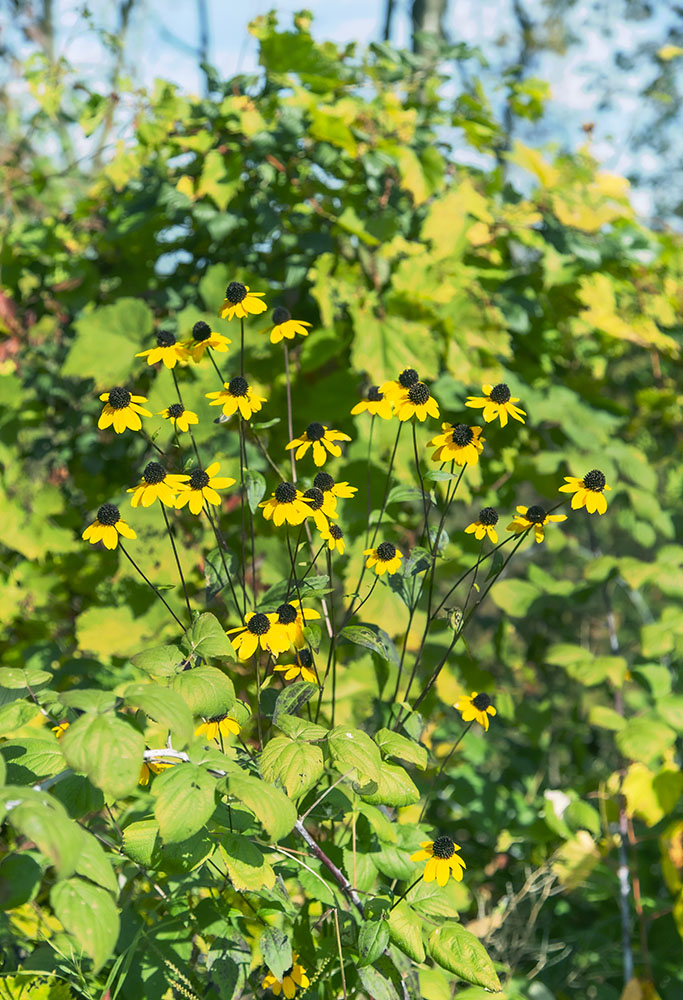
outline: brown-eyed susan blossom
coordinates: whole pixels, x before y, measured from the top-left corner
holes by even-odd
[[[319,532],[328,526],[329,518],[335,518],[338,516],[336,510],[336,502],[328,495],[326,496],[323,491],[315,487],[311,487],[303,493],[303,499],[309,505],[312,517]]]
[[[61,738],[69,727],[70,725],[69,721],[64,721],[55,726],[51,727],[53,733],[54,732],[57,739],[61,739]]]
[[[396,380],[390,380],[381,384],[379,388],[380,392],[393,403],[396,403],[399,398],[408,390],[420,381],[418,373],[415,369],[409,368],[405,368],[399,375]]]
[[[461,881],[463,877],[463,872],[466,867],[465,861],[456,854],[461,849],[448,835],[442,835],[431,841],[421,842],[421,849],[411,855],[410,860],[415,862],[426,860],[423,878],[425,882],[436,881],[441,888],[447,884],[451,876],[457,881]]]
[[[329,550],[334,551],[335,549],[343,556],[345,549],[345,542],[342,529],[336,524],[330,524],[325,530],[320,530],[320,538],[328,543]]]
[[[313,656],[309,648],[305,647],[297,650],[295,663],[276,665],[274,668],[275,671],[283,673],[285,681],[299,679],[313,683],[318,683],[318,679],[313,668]]]
[[[605,475],[600,470],[592,469],[583,478],[573,477],[564,477],[565,485],[559,488],[559,492],[566,493],[573,493],[571,504],[572,509],[578,509],[585,507],[589,513],[597,513],[601,515],[607,511],[607,501],[603,491],[610,491],[611,487],[607,484]]]
[[[405,421],[415,416],[420,422],[424,422],[428,416],[438,419],[440,414],[438,404],[425,383],[418,381],[394,401],[395,413],[400,421]]]
[[[168,507],[176,507],[176,496],[181,489],[183,483],[188,481],[190,477],[186,475],[169,474],[159,462],[153,461],[147,464],[138,485],[126,491],[132,493],[131,504],[134,508],[139,506],[150,507],[157,499]]]
[[[259,647],[263,650],[271,653],[275,658],[290,647],[290,642],[286,628],[278,622],[276,614],[269,614],[250,612],[244,617],[244,625],[228,630],[227,634],[240,660],[247,660],[256,652]]]
[[[151,760],[147,761],[143,761],[141,768],[138,784],[141,786],[147,786],[152,775],[156,775],[176,765],[178,761]]]
[[[205,735],[207,739],[220,741],[222,736],[226,738],[232,735],[239,735],[241,728],[235,719],[230,718],[226,712],[209,718],[197,727],[195,731],[195,736]]]
[[[274,325],[270,332],[270,342],[274,344],[281,342],[284,338],[293,340],[297,334],[305,337],[308,336],[312,324],[304,321],[292,319],[290,311],[283,307],[277,307],[273,310],[272,319]]]
[[[561,522],[567,519],[565,515],[554,515],[546,513],[545,509],[539,505],[533,505],[529,507],[519,505],[515,508],[517,512],[512,522],[507,526],[507,530],[513,531],[516,535],[533,527],[537,544],[544,540],[544,527],[551,522]]]
[[[189,432],[189,426],[197,424],[199,421],[197,414],[190,410],[187,410],[180,402],[170,404],[165,410],[156,413],[173,423],[176,429],[185,432]]]
[[[236,317],[241,319],[246,317],[250,314],[257,315],[267,310],[267,305],[262,300],[265,292],[251,292],[249,287],[237,281],[231,281],[226,289],[224,302],[219,311],[220,318],[230,320]]]
[[[179,343],[172,332],[164,330],[159,330],[156,335],[156,347],[139,353],[134,356],[146,358],[149,367],[161,361],[167,369],[173,369],[178,361],[187,361],[188,353],[183,344]]]
[[[153,415],[139,404],[146,402],[146,397],[132,394],[126,387],[116,386],[108,392],[102,393],[99,398],[106,403],[98,420],[98,429],[105,429],[112,425],[116,434],[122,433],[128,428],[135,431],[141,430],[142,426],[140,415],[149,417]]]
[[[243,376],[235,376],[228,382],[224,382],[224,390],[205,394],[207,399],[211,400],[210,406],[222,406],[222,412],[227,417],[232,416],[238,409],[243,419],[248,420],[255,413],[261,410],[262,405],[267,399],[257,395]]]
[[[286,450],[296,449],[295,460],[301,459],[311,446],[315,464],[319,467],[325,464],[329,455],[336,457],[341,456],[341,448],[334,442],[341,441],[351,441],[350,437],[342,432],[332,429],[318,422],[311,422],[303,434],[289,442],[286,446]]]
[[[320,615],[316,610],[309,608],[304,608],[300,601],[296,600],[289,602],[285,602],[278,607],[276,613],[278,624],[282,625],[286,630],[288,638],[291,644],[298,648],[304,646],[306,642],[303,631],[308,622],[320,619]]]
[[[498,540],[498,536],[495,527],[499,519],[499,515],[495,509],[491,507],[485,507],[479,511],[478,519],[470,524],[464,529],[465,533],[474,533],[476,541],[480,541],[487,535],[492,543],[496,544]]]
[[[199,362],[208,348],[220,353],[226,353],[232,341],[223,334],[213,331],[206,321],[199,321],[194,324],[192,331],[192,337],[182,344],[188,355],[195,362]]]
[[[279,526],[286,522],[293,525],[300,525],[311,512],[311,508],[303,499],[303,494],[292,483],[282,482],[277,487],[269,500],[261,502],[259,506],[263,508],[264,518],[268,520],[272,519],[275,525]]]
[[[332,498],[335,506],[331,509],[336,509],[336,499],[342,499],[351,498],[358,492],[358,488],[350,485],[347,481],[335,482],[334,478],[327,472],[319,471],[314,478],[313,486],[323,492],[327,499]]]
[[[453,425],[449,423],[442,423],[442,433],[436,436],[428,444],[436,448],[432,455],[432,461],[445,462],[452,461],[459,466],[469,464],[473,465],[478,462],[485,440],[482,436],[482,428],[461,423]]]
[[[482,408],[484,421],[489,422],[499,418],[501,426],[506,426],[509,417],[523,423],[526,412],[515,405],[519,401],[519,397],[512,397],[508,386],[504,382],[494,385],[482,384],[482,397],[471,396],[466,399],[465,405],[472,408]]]
[[[379,416],[381,419],[390,420],[393,414],[393,406],[390,398],[383,393],[377,385],[373,385],[368,389],[366,398],[357,403],[351,410],[351,415],[358,415],[366,411],[374,416]]]
[[[366,568],[370,569],[374,568],[377,575],[381,576],[385,573],[393,574],[399,570],[403,556],[401,552],[390,542],[384,541],[375,548],[371,548],[364,550],[364,555],[368,556],[366,563]]]
[[[489,717],[496,716],[496,710],[488,694],[482,693],[472,692],[470,696],[460,696],[454,705],[454,708],[459,711],[464,722],[470,722],[475,721],[487,731],[489,727]]]
[[[281,981],[269,970],[262,982],[262,989],[269,989],[275,997],[282,995],[289,1000],[295,997],[297,989],[305,989],[311,984],[305,969],[297,960],[299,954],[293,953],[293,966],[284,973]]]
[[[115,504],[105,503],[98,510],[96,518],[82,533],[82,539],[92,544],[102,541],[107,548],[112,550],[117,547],[120,535],[129,539],[135,539],[137,536],[135,532],[121,517],[119,509]]]
[[[201,511],[205,501],[215,506],[220,506],[221,498],[216,490],[228,488],[236,483],[234,478],[217,476],[220,466],[219,462],[214,462],[205,469],[194,469],[187,479],[188,481],[180,484],[180,490],[176,498],[175,504],[178,509],[188,505],[192,514],[198,515]]]

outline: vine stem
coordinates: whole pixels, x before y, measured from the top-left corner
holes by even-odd
[[[287,415],[289,441],[293,440],[294,436],[293,431],[293,419],[291,389],[289,357],[288,346],[283,339],[286,381]],[[291,449],[290,454],[292,477],[293,484],[297,483],[296,468],[294,453],[295,449]]]
[[[412,438],[415,463],[422,500],[424,519],[424,523],[422,537],[426,539],[428,549],[432,554],[432,548],[431,539],[429,538],[428,525],[429,512],[428,501],[424,491],[424,483],[420,466],[420,462],[417,445],[416,432],[416,417],[412,418]]]
[[[349,881],[325,853],[306,829],[301,820],[297,820],[294,828],[299,835],[307,844],[314,854],[325,866],[331,873],[342,890],[352,901],[361,916],[365,916],[362,903],[358,894]]]
[[[122,542],[119,542],[119,548],[132,565],[166,607],[184,633],[186,628],[172,609],[161,593],[153,583],[149,579],[126,550]]]
[[[365,542],[365,546],[367,549],[370,529],[371,499],[371,462],[373,435],[376,416],[372,413],[370,426],[367,457],[366,470],[367,504],[367,518]]]
[[[172,530],[164,504],[159,501],[170,540],[183,589],[190,622],[192,622],[192,612],[187,589],[186,583],[179,558]]]

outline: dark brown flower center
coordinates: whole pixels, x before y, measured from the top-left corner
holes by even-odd
[[[504,383],[499,383],[492,388],[489,399],[498,404],[505,404],[510,400],[511,394],[508,386]]]
[[[163,482],[167,475],[166,471],[160,463],[152,461],[145,468],[143,474],[144,480],[149,484],[157,484]]]
[[[199,469],[192,471],[189,482],[189,485],[192,490],[201,490],[209,485],[209,476],[204,470]]]
[[[291,503],[296,499],[297,493],[296,487],[292,484],[287,482],[283,482],[276,487],[274,495],[277,502],[283,504]]]
[[[499,516],[496,510],[491,507],[484,507],[479,514],[479,522],[485,526],[493,526],[499,521]]]
[[[331,537],[337,540],[343,538],[343,533],[341,529],[336,525],[332,524],[329,529]]]
[[[100,524],[108,526],[114,526],[120,519],[120,514],[119,509],[116,505],[109,503],[105,503],[98,509],[97,518]]]
[[[285,625],[291,624],[297,619],[297,611],[290,603],[284,603],[277,608],[278,622]]]
[[[170,418],[176,419],[180,417],[186,411],[183,405],[179,403],[174,403],[169,406],[167,411]]]
[[[307,499],[308,503],[312,510],[317,511],[323,506],[324,500],[324,495],[322,491],[316,487],[312,487],[304,492],[303,496]]]
[[[109,405],[116,410],[125,408],[131,403],[131,393],[125,388],[117,386],[112,389],[109,394]]]
[[[443,860],[447,860],[454,856],[455,850],[455,843],[448,835],[443,835],[436,838],[433,843],[433,855],[437,858]]]
[[[593,469],[584,476],[583,483],[585,488],[594,492],[601,492],[604,490],[606,483],[606,476],[599,470]]]
[[[306,435],[310,441],[318,441],[324,437],[325,432],[325,428],[320,422],[311,422],[306,429]]]
[[[222,714],[211,717],[208,720],[209,723],[219,723],[223,721],[227,718],[227,712]]]
[[[176,342],[176,338],[174,334],[166,330],[159,330],[156,335],[157,345],[161,347],[168,347],[173,346]]]
[[[367,400],[373,402],[378,402],[383,400],[384,396],[377,385],[374,385],[369,388],[367,395]]]
[[[463,447],[470,444],[474,436],[472,428],[465,424],[457,424],[453,426],[452,437],[453,443],[458,446]]]
[[[241,376],[236,376],[229,381],[228,388],[229,394],[235,397],[242,397],[248,395],[249,385],[246,379]]]
[[[472,701],[473,706],[479,711],[485,711],[492,703],[491,699],[487,693],[479,693]]]
[[[379,544],[376,551],[378,559],[383,562],[391,561],[396,556],[396,547],[390,542],[385,541]]]
[[[297,658],[300,664],[305,667],[309,668],[312,666],[313,660],[312,654],[309,648],[305,647],[297,651]]]
[[[534,524],[542,524],[545,520],[546,516],[546,511],[539,505],[532,505],[527,511],[525,516],[527,520]]]
[[[398,381],[402,387],[409,388],[414,385],[419,381],[419,376],[416,370],[410,368],[406,368],[398,375]]]
[[[290,313],[285,307],[278,306],[273,311],[272,318],[273,322],[276,326],[289,321],[292,318]]]
[[[408,392],[408,397],[411,403],[415,405],[422,405],[426,403],[430,397],[430,392],[427,386],[423,382],[418,382],[410,388]]]
[[[332,476],[328,473],[320,471],[322,472],[317,473],[314,479],[314,487],[324,492],[330,491],[335,486],[335,481]]]
[[[241,283],[233,280],[226,288],[225,297],[231,304],[235,305],[243,301],[247,294],[246,286]]]
[[[266,615],[262,613],[255,613],[249,621],[247,627],[250,632],[255,635],[263,635],[267,633],[271,626],[270,621]]]
[[[194,324],[192,331],[192,336],[195,341],[200,342],[207,340],[211,335],[211,327],[204,321],[199,321]]]

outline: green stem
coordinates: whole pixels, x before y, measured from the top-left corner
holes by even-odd
[[[192,612],[185,580],[170,523],[166,512],[165,505],[159,500],[160,504],[171,543],[176,563],[183,589],[190,622],[192,622]]]
[[[160,592],[144,573],[124,547],[123,543],[119,542],[119,547],[125,556],[166,607],[184,633],[187,628],[178,617]]]

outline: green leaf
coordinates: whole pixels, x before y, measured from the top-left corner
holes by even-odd
[[[457,917],[460,912],[468,909],[471,904],[471,898],[468,888],[461,882],[457,882],[451,878],[445,887],[440,887],[436,881],[428,883],[422,879],[407,893],[406,900],[419,914],[429,918],[442,918]],[[420,868],[416,866],[415,873],[419,872]]]
[[[171,731],[175,748],[180,749],[188,744],[193,734],[193,717],[181,695],[174,691],[156,684],[134,684],[125,689],[124,696],[125,704],[138,707],[152,720],[165,726]]]
[[[324,727],[292,715],[282,714],[278,714],[277,723],[277,727],[286,735],[293,739],[301,739],[313,742],[324,739],[327,735],[328,731]]]
[[[290,939],[277,927],[267,927],[259,940],[259,945],[265,964],[280,982],[284,977],[285,972],[292,968],[292,949]]]
[[[113,691],[108,691],[93,689],[78,688],[74,690],[62,692],[60,696],[60,701],[64,706],[74,708],[81,712],[89,712],[101,714],[110,713],[116,704],[117,696]]]
[[[180,671],[185,659],[179,648],[171,645],[154,647],[131,656],[131,663],[152,676],[171,677]]]
[[[118,887],[110,859],[94,836],[82,829],[82,837],[78,859],[75,870],[76,874],[85,877],[115,895],[118,893]]]
[[[129,723],[114,715],[84,715],[71,725],[60,741],[66,762],[73,770],[87,775],[91,782],[108,796],[121,799],[134,791],[138,785],[144,750],[144,739]]]
[[[367,648],[378,654],[383,659],[397,666],[399,661],[399,656],[395,645],[387,633],[377,626],[369,624],[346,626],[339,633],[340,637],[347,641]]]
[[[371,966],[364,966],[358,969],[358,975],[364,989],[368,996],[375,1000],[399,1000],[398,994],[392,982],[384,976],[376,969]]]
[[[187,873],[199,866],[212,852],[214,848],[213,839],[204,828],[188,839],[170,844],[164,844],[161,839],[158,825],[152,818],[131,823],[123,830],[123,849],[127,855],[139,865],[171,875]]]
[[[34,899],[38,892],[41,884],[43,872],[40,863],[40,854],[36,851],[22,851],[21,853],[7,854],[0,863],[0,910],[11,910],[24,904]]]
[[[218,668],[206,665],[202,665],[175,675],[170,685],[183,699],[194,716],[201,716],[208,718],[227,713],[235,702],[235,694],[232,681]]]
[[[80,828],[75,822],[68,818],[61,804],[44,794],[28,798],[10,811],[10,818],[12,826],[29,840],[34,842],[40,851],[54,867],[58,878],[67,878],[75,871],[81,846]]]
[[[683,732],[683,695],[668,695],[667,697],[657,700],[656,705],[657,714],[668,724],[679,733]]]
[[[135,358],[135,353],[155,345],[146,336],[152,332],[153,318],[151,310],[140,298],[120,297],[114,304],[102,306],[81,314],[74,324],[76,332],[61,371],[63,377],[94,378],[97,390],[107,390],[117,384],[125,384],[127,379],[139,365],[139,359]],[[106,341],[107,350],[103,351],[102,346]]]
[[[244,480],[248,505],[252,514],[257,514],[258,506],[266,492],[266,481],[264,477],[260,472],[250,469],[244,469]]]
[[[43,686],[48,682],[52,680],[52,674],[46,671],[37,668],[3,667],[0,670],[0,687],[6,688],[10,690],[21,690],[29,687],[34,690]]]
[[[626,721],[623,716],[610,707],[601,705],[592,705],[589,712],[588,720],[591,725],[617,732],[625,727]]]
[[[189,654],[194,654],[203,657],[219,657],[227,656],[234,661],[234,651],[225,631],[213,614],[203,613],[195,621],[185,634],[181,643],[182,647]]]
[[[56,916],[85,953],[92,959],[95,971],[99,969],[113,952],[119,934],[119,916],[115,905],[110,895],[103,889],[79,878],[71,878],[54,884],[50,892],[50,902]]]
[[[152,792],[156,799],[154,813],[159,826],[161,837],[165,843],[173,843],[186,840],[198,832],[208,821],[215,809],[215,780],[202,768],[190,763],[184,763],[158,774],[152,785]]]
[[[304,741],[292,740],[285,737],[275,737],[268,742],[261,755],[259,765],[261,773],[266,781],[273,783],[278,782],[282,784],[291,798],[297,798],[311,789],[322,775],[324,768],[323,755],[320,748]]]
[[[410,777],[402,767],[382,762],[376,789],[367,793],[361,789],[362,798],[371,804],[401,807],[419,801],[420,793]]]
[[[14,733],[36,717],[40,713],[37,707],[34,703],[21,700],[16,700],[0,707],[0,737],[7,735],[11,737]]]
[[[104,808],[104,796],[102,791],[94,786],[86,775],[67,773],[51,790],[51,795],[61,803],[72,818],[79,819],[90,813],[96,813]]]
[[[236,834],[225,833],[221,836],[220,845],[220,852],[235,890],[239,892],[252,891],[257,891],[263,888],[272,889],[275,883],[275,874],[273,868],[265,859],[263,850],[244,836]]]
[[[0,745],[0,758],[6,763],[10,782],[15,784],[32,783],[37,779],[52,776],[65,769],[66,765],[59,741],[51,738],[30,738],[11,740]]]
[[[615,739],[620,752],[628,759],[647,763],[657,757],[661,756],[674,744],[676,737],[675,731],[655,717],[651,716],[632,719],[616,735]]]
[[[291,717],[311,699],[315,693],[319,691],[318,685],[304,681],[297,681],[288,686],[278,695],[273,716],[273,724],[279,726],[280,717]]]
[[[410,852],[405,849],[394,844],[382,844],[379,850],[373,850],[370,856],[376,868],[390,879],[399,879],[408,881],[414,878],[415,868],[414,863],[410,859]]]
[[[371,782],[378,783],[380,779],[381,756],[378,748],[368,735],[360,730],[344,726],[338,726],[329,733],[328,740],[328,745],[333,764],[342,774],[354,769],[361,782]]]
[[[462,980],[485,988],[493,992],[501,992],[501,986],[492,962],[484,947],[474,935],[457,923],[448,923],[434,930],[428,940],[429,955],[441,966]]]
[[[387,923],[383,918],[378,920],[366,920],[361,926],[358,937],[358,946],[360,965],[369,965],[374,963],[384,951],[389,941],[389,931]]]
[[[292,801],[281,791],[273,785],[246,774],[230,774],[228,778],[229,792],[250,809],[260,822],[272,842],[275,843],[292,831],[297,819],[297,811]]]
[[[537,598],[541,596],[542,592],[536,585],[521,579],[507,579],[495,583],[491,590],[490,596],[495,604],[508,615],[513,618],[520,618],[526,615]]]
[[[425,770],[428,762],[428,755],[425,747],[403,736],[388,729],[384,728],[378,731],[375,737],[375,741],[384,755],[415,764],[420,770]]]
[[[416,962],[421,963],[425,961],[425,952],[422,939],[421,922],[416,912],[410,907],[406,901],[402,900],[389,912],[388,923],[389,934],[393,943]]]

